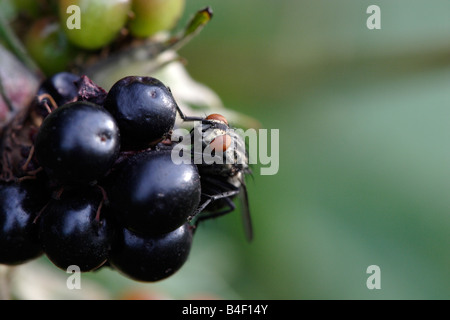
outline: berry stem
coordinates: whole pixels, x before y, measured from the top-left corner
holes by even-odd
[[[51,200],[47,202],[44,207],[40,210],[36,216],[33,221],[33,224],[36,224],[38,220],[42,214],[48,206],[50,204]],[[61,196],[64,191],[64,187],[61,187],[53,193],[52,198],[56,200],[59,200]]]
[[[37,97],[39,103],[43,105],[46,109],[49,114],[53,112],[52,111],[58,108],[57,104],[51,95],[50,95],[46,93],[44,94],[42,94]],[[48,99],[49,103],[50,101],[51,107],[49,105],[47,101]]]
[[[36,175],[40,172],[44,170],[42,169],[44,168],[40,167],[35,170],[29,171],[26,172],[27,175],[19,178],[18,177],[17,181],[20,182],[27,180],[33,180],[37,178]]]
[[[34,155],[34,149],[35,151],[34,145],[32,145],[28,156],[24,164],[21,169],[22,169],[22,171],[26,172],[29,165]]]
[[[96,222],[98,222],[100,221],[100,217],[102,206],[103,208],[104,203],[108,201],[107,193],[106,193],[105,189],[97,184],[96,186],[100,191],[102,194],[102,198],[97,209],[96,215],[95,218]]]
[[[50,201],[48,201],[45,205],[37,214],[33,221],[33,224],[36,224],[38,220],[44,211],[48,206],[50,203]]]

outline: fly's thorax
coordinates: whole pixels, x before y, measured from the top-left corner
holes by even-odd
[[[231,177],[242,171],[243,172],[248,172],[248,157],[244,138],[235,130],[231,128],[225,122],[212,119],[202,122],[198,122],[191,131],[191,141],[192,145],[191,150],[195,165],[199,165],[205,174],[214,175],[225,177]]]
[[[202,131],[202,142],[205,146],[208,145],[209,145],[218,137],[226,135],[229,130],[223,129],[225,128],[219,128],[211,127],[207,129]]]

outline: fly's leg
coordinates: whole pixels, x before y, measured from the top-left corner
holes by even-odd
[[[216,212],[205,215],[198,217],[195,224],[197,224],[199,221],[223,215],[232,211],[235,209],[235,205],[229,198],[239,194],[240,190],[231,190],[233,191],[228,191],[221,193],[213,195],[204,195],[209,198],[197,208],[197,209],[188,219],[189,223],[191,221],[198,215],[211,203],[220,199],[225,199],[230,207],[222,211]]]

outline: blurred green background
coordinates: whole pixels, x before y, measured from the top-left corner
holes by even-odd
[[[196,79],[206,83],[219,93],[227,106],[240,110],[259,119],[266,129],[280,129],[280,171],[274,176],[258,176],[248,180],[256,240],[250,246],[244,242],[238,213],[212,223],[208,229],[220,228],[220,235],[236,256],[234,273],[226,277],[227,284],[242,298],[273,299],[450,299],[450,293],[450,36],[450,1],[419,1],[407,0],[389,1],[321,0],[289,1],[224,1],[190,1],[187,12],[192,11],[201,4],[211,5],[215,13],[213,21],[195,41],[180,52],[189,61],[187,68]],[[368,30],[366,8],[374,3],[381,8],[381,30]],[[374,264],[381,268],[381,290],[368,290],[366,268]],[[195,244],[194,254],[202,255],[203,240],[200,236]],[[219,247],[217,253],[225,262],[233,257]],[[204,261],[212,269],[224,268],[212,264],[216,259]]]
[[[204,31],[179,53],[187,60],[187,69],[194,79],[206,84],[219,94],[226,106],[254,117],[262,123],[263,128],[280,130],[279,172],[272,176],[260,176],[258,164],[254,168],[254,177],[247,180],[255,234],[255,240],[249,244],[245,240],[238,212],[204,223],[196,234],[190,258],[184,267],[170,279],[154,284],[136,283],[106,269],[83,277],[113,297],[120,297],[131,290],[141,290],[171,299],[189,299],[201,296],[228,299],[450,299],[450,2],[446,0],[398,0],[394,1],[338,0],[251,0],[189,1],[181,25],[198,9],[210,4],[214,12],[214,18]],[[381,8],[381,30],[368,30],[366,8],[373,3]],[[381,290],[368,290],[366,268],[377,264],[381,270]],[[68,277],[61,271],[63,282]],[[66,297],[71,298],[71,292],[65,292]]]

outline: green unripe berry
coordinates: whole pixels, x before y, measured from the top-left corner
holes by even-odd
[[[61,25],[71,43],[81,48],[89,50],[95,50],[107,45],[114,40],[127,21],[131,3],[130,0],[59,0],[59,16]],[[72,5],[78,6],[79,10],[67,10]],[[78,24],[79,28],[75,28]]]
[[[148,37],[160,31],[169,30],[174,27],[184,11],[185,4],[185,0],[132,0],[132,11],[134,15],[133,19],[130,20],[129,25],[129,29],[131,34],[136,37]]]
[[[76,51],[70,44],[57,21],[52,21],[51,19],[43,18],[34,23],[25,36],[24,41],[27,50],[30,55],[46,75],[51,75],[66,69],[70,61],[74,58]]]

